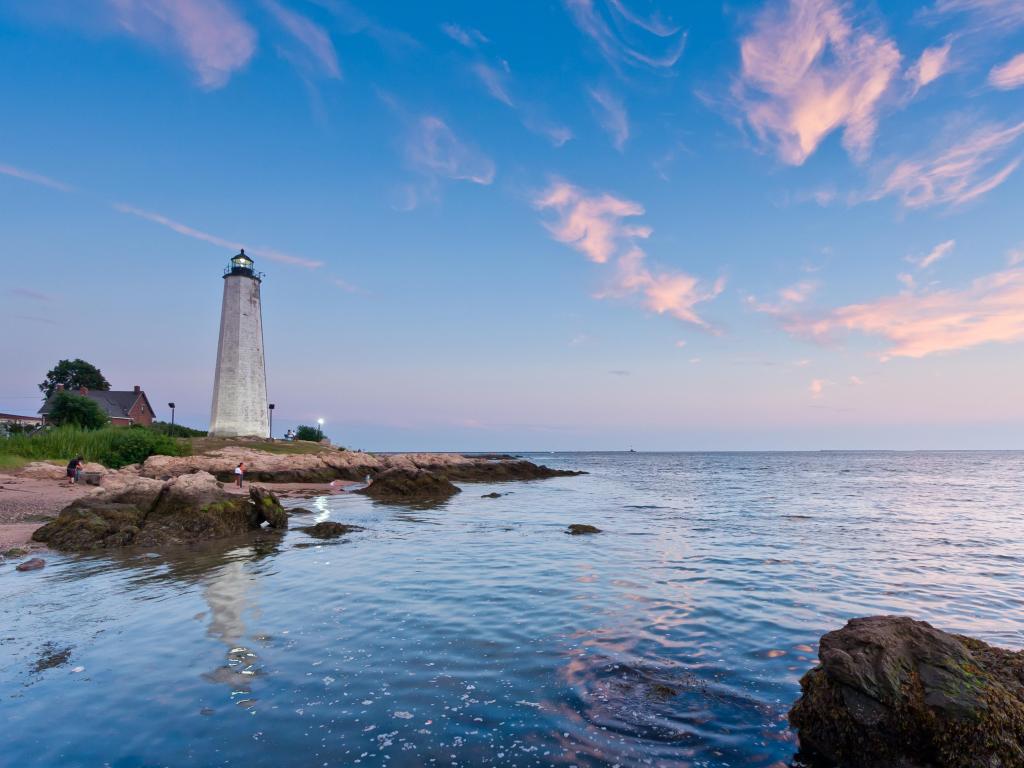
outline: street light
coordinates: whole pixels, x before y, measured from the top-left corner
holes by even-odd
[[[318,440],[322,440],[323,438],[322,428],[324,424],[324,419],[319,417],[317,421],[318,425]]]
[[[174,410],[176,406],[174,402],[169,402],[168,406],[171,410],[171,427],[173,428],[175,421],[175,414]]]
[[[272,421],[275,404],[272,403],[268,404],[269,418],[269,426],[270,440],[273,440],[273,436]]]

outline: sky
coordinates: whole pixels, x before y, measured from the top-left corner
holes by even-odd
[[[116,390],[142,385],[161,419],[175,400],[178,423],[208,426],[224,266],[243,245],[261,271],[267,376],[276,432],[321,418],[335,443],[370,450],[750,450],[1024,448],[1024,2],[1017,0],[650,2],[619,0],[413,3],[354,0],[0,0],[0,321],[5,329],[0,379],[0,412],[33,413],[41,403],[37,385],[58,359],[81,357],[99,366]]]

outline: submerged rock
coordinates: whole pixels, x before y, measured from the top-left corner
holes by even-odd
[[[259,529],[265,521],[273,528],[287,528],[287,515],[274,494],[257,487],[251,487],[248,497],[229,493],[212,475],[202,472],[177,477],[165,482],[137,476],[112,485],[100,493],[78,499],[62,511],[57,518],[34,532],[33,539],[60,550],[85,551],[132,545],[156,547],[172,544],[192,543],[231,536]]]
[[[329,521],[324,521],[311,526],[301,527],[297,529],[313,537],[323,539],[330,539],[339,537],[347,534],[351,532],[364,530],[361,526],[350,525]]]
[[[497,492],[493,492],[491,493],[482,495],[481,498],[499,498],[503,496],[503,494]]]
[[[392,502],[442,502],[461,491],[445,477],[426,470],[417,469],[394,468],[385,471],[376,477],[370,485],[365,488],[354,491],[379,501]]]
[[[45,566],[45,560],[38,558],[33,558],[17,565],[16,568],[17,571],[23,572],[41,569]]]
[[[801,746],[813,760],[822,758],[847,768],[1007,768],[1024,765],[1024,653],[995,648],[976,639],[945,633],[926,623],[895,615],[853,619],[843,628],[823,636],[819,651],[820,664],[801,678],[802,696],[789,713],[790,722],[799,732]]]
[[[586,524],[570,524],[567,529],[567,533],[571,535],[580,535],[601,533],[602,530],[592,525]]]

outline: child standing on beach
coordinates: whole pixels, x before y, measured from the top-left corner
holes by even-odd
[[[243,487],[243,480],[245,471],[244,462],[240,462],[234,471],[235,477],[236,485],[239,489]]]
[[[79,479],[82,468],[83,456],[80,455],[70,460],[67,466],[66,475],[70,484],[76,484]]]

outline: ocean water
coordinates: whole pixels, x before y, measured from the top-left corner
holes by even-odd
[[[296,530],[174,554],[50,556],[44,571],[18,575],[8,563],[0,572],[0,762],[14,766],[547,766],[786,766],[798,746],[785,718],[802,674],[814,664],[819,636],[856,616],[900,612],[1013,649],[1024,647],[1024,452],[860,453],[548,454],[530,456],[552,466],[588,470],[589,475],[525,483],[470,484],[448,504],[420,509],[377,504],[355,494],[291,502],[313,511],[292,524],[331,519],[367,529],[322,546]],[[567,523],[597,524],[605,532],[592,536],[565,535]]]

